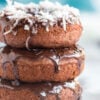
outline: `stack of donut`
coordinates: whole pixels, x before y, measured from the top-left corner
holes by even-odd
[[[83,71],[84,65],[84,50],[80,46],[76,44],[80,37],[82,32],[82,26],[79,17],[79,11],[76,9],[67,5],[62,5],[58,3],[52,3],[48,1],[43,1],[38,4],[31,3],[26,5],[18,3],[13,4],[15,5],[10,6],[8,5],[5,9],[0,12],[0,42],[2,42],[6,44],[5,46],[0,47],[0,75],[1,79],[0,86],[0,100],[78,100],[80,99],[82,90],[79,84],[75,79]]]

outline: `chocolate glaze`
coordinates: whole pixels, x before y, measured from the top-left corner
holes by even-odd
[[[79,58],[81,55],[82,50],[80,50],[80,48],[73,46],[75,47],[70,48],[54,49],[34,49],[31,51],[29,51],[25,49],[20,49],[12,48],[7,46],[2,48],[1,47],[0,54],[2,58],[1,60],[2,60],[3,76],[3,77],[1,78],[6,79],[6,64],[8,63],[12,64],[12,68],[15,79],[15,81],[11,84],[15,85],[19,85],[18,81],[19,79],[19,77],[17,65],[16,63],[17,59],[20,59],[18,58],[23,57],[35,60],[40,59],[46,58],[50,59],[53,63],[55,67],[54,72],[59,72],[60,68],[59,66],[59,62],[60,60],[65,58],[66,59],[70,59],[72,58],[77,60],[78,68],[80,69],[81,64],[81,60],[79,60]]]
[[[19,85],[18,79],[19,79],[18,71],[16,61],[20,56],[20,55],[13,52],[12,50],[8,49],[8,47],[6,47],[1,51],[2,53],[1,52],[2,59],[2,63],[3,73],[3,77],[1,78],[5,79],[6,77],[6,64],[9,63],[12,65],[12,68],[15,79],[15,81],[12,81],[12,84],[17,86],[18,85]]]
[[[10,84],[9,83],[11,82],[4,79],[0,79],[0,88],[5,88],[13,90],[15,88]]]
[[[56,100],[61,100],[58,93],[57,95],[56,93]]]

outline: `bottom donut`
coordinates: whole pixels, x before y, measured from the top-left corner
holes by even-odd
[[[55,83],[32,83],[34,84],[28,83],[30,84],[26,83],[21,83],[21,85],[17,87],[11,86],[9,82],[4,82],[0,83],[0,100],[80,100],[81,95],[82,91],[82,89],[79,84],[79,83],[72,81],[74,82]]]

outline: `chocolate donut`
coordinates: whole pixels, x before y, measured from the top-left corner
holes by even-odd
[[[25,49],[20,49],[12,48],[7,46],[0,49],[0,75],[3,79],[14,80],[19,80],[25,82],[36,82],[47,81],[62,82],[74,79],[76,77],[83,71],[84,65],[84,51],[81,47],[77,46],[73,46],[69,48],[53,49],[34,49],[31,51],[29,51]]]
[[[0,41],[5,43],[10,46],[20,48],[26,47],[29,48],[41,47],[41,48],[45,47],[46,48],[52,48],[67,47],[72,45],[76,43],[79,39],[81,35],[82,31],[82,26],[79,19],[79,12],[77,9],[70,7],[67,5],[63,6],[57,3],[58,4],[54,3],[55,4],[48,2],[50,1],[46,1],[39,4],[38,5],[33,3],[26,5],[20,5],[16,4],[10,7],[9,6],[4,9],[0,14]],[[47,5],[49,6],[44,6]]]
[[[5,84],[3,83],[4,84],[0,84],[0,100],[79,100],[79,99],[81,96],[82,90],[80,86],[77,82],[73,82],[57,83],[44,83],[30,84],[26,84],[24,83],[18,87],[14,87],[9,85],[10,84],[6,82]]]

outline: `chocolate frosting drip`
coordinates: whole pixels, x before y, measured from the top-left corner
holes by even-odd
[[[70,48],[54,49],[33,49],[32,51],[28,51],[25,49],[20,49],[12,48],[7,46],[3,48],[1,48],[0,52],[1,58],[2,56],[1,61],[2,61],[3,77],[1,78],[6,79],[7,75],[6,77],[6,64],[9,63],[12,65],[12,68],[15,79],[16,80],[11,83],[14,85],[19,85],[18,79],[19,80],[18,68],[16,63],[19,58],[23,57],[35,60],[38,59],[48,58],[49,59],[52,61],[55,67],[54,72],[59,72],[60,68],[59,64],[60,60],[66,58],[64,59],[68,59],[72,58],[77,60],[78,68],[80,69],[81,64],[81,60],[79,58],[81,55],[82,50],[80,48],[73,46],[75,47]]]
[[[6,74],[6,64],[9,63],[11,64],[13,72],[15,79],[15,81],[12,81],[12,85],[17,85],[15,86],[19,85],[18,79],[19,79],[18,71],[17,67],[16,60],[17,59],[21,56],[20,55],[15,53],[10,49],[7,48],[9,47],[5,47],[2,51],[1,55],[2,57],[2,65],[3,73],[3,77],[1,78],[5,79],[7,77]]]
[[[56,94],[56,100],[61,100],[58,94]]]

